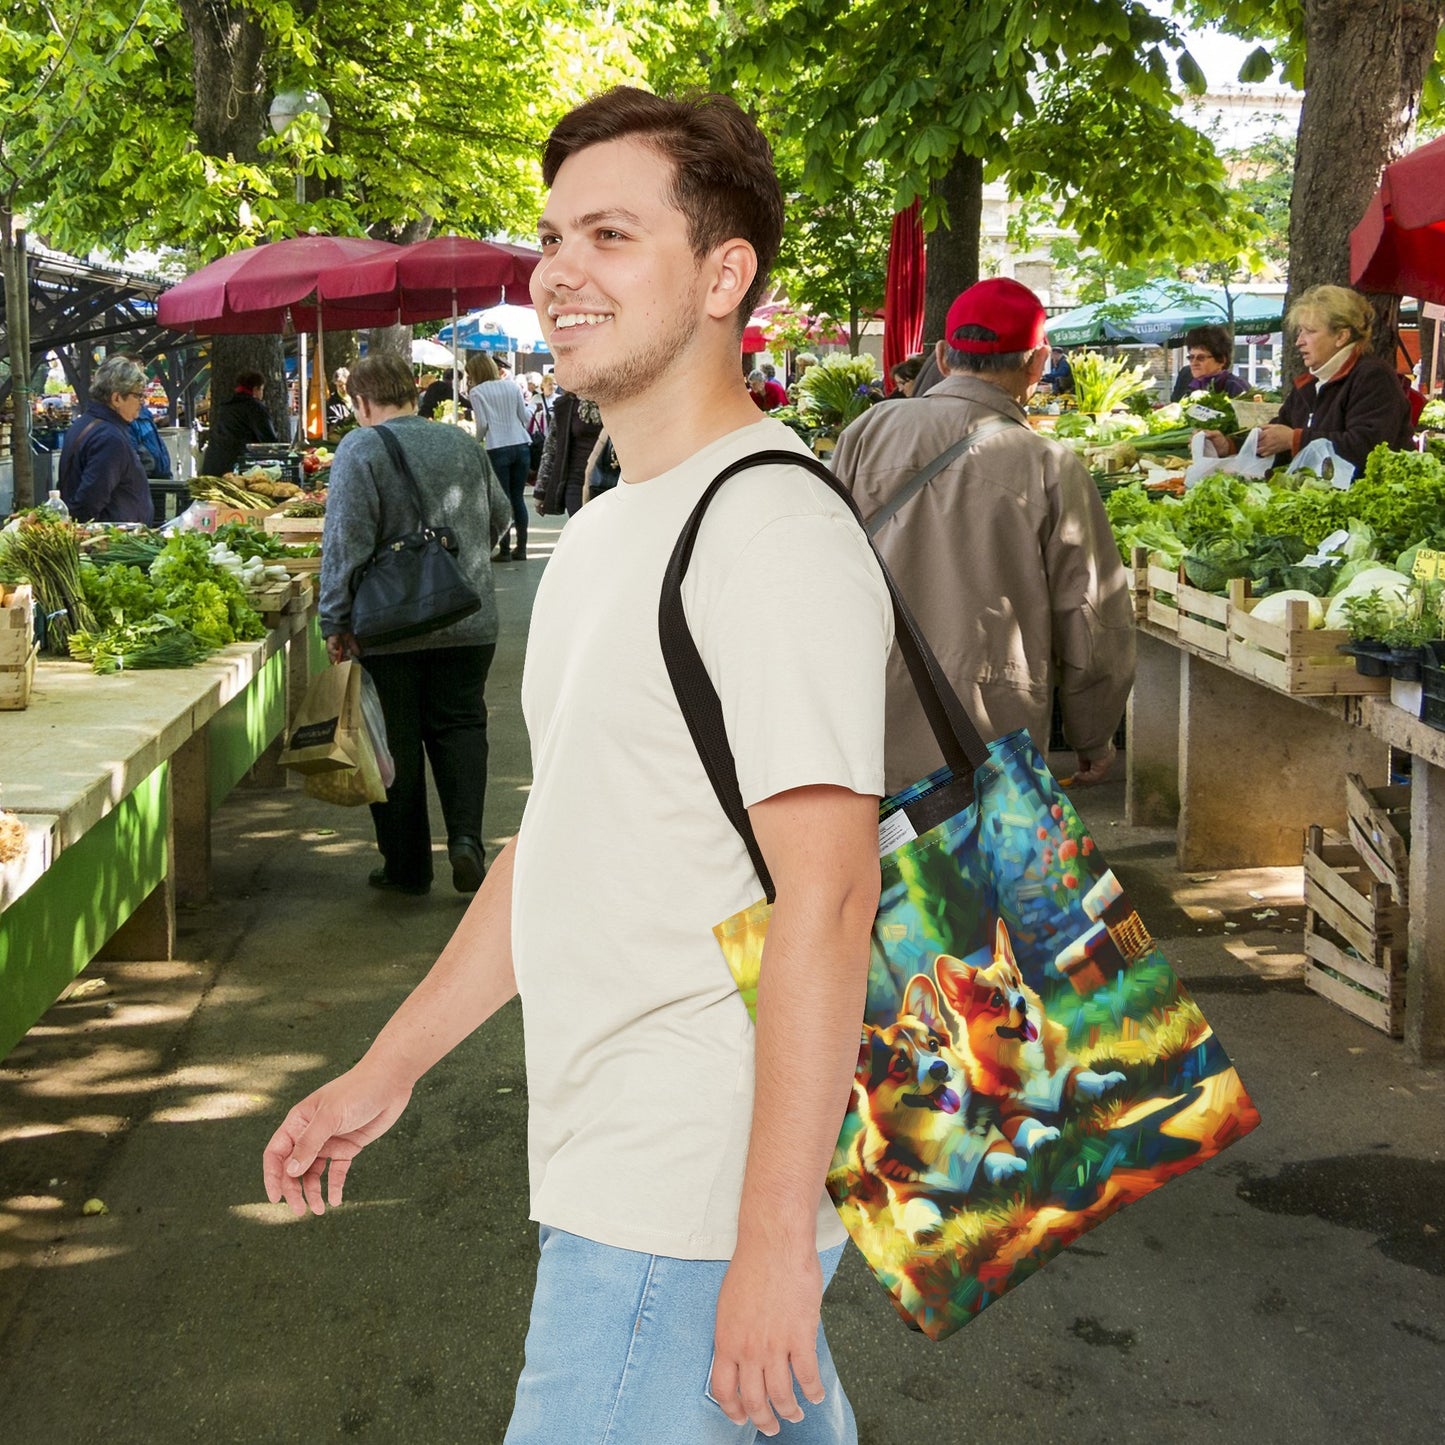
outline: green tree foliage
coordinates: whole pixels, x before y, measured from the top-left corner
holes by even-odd
[[[465,233],[530,232],[539,206],[539,147],[557,117],[584,94],[641,72],[658,31],[650,23],[634,26],[631,6],[602,10],[581,0],[438,0],[414,18],[373,0],[239,0],[187,4],[182,0],[134,0],[142,19],[132,40],[76,108],[77,122],[25,177],[21,199],[52,243],[79,252],[177,245],[203,260],[246,244],[311,230],[395,235],[422,219]],[[242,143],[224,149],[198,135],[197,96],[218,85],[222,99],[237,79],[198,73],[194,25],[216,26],[222,43],[259,33],[259,63],[241,84],[252,89],[239,99],[262,120]],[[302,83],[326,96],[335,118],[328,136],[298,127],[278,140],[263,123],[271,94]],[[46,7],[26,0],[0,36],[6,74],[16,74],[50,27]],[[98,34],[120,26],[124,0],[103,0],[88,13]],[[32,149],[43,150],[52,127],[44,114],[29,117]],[[307,176],[306,201],[298,210],[292,182],[298,165]]]
[[[863,323],[883,305],[893,212],[892,193],[876,164],[866,169],[863,182],[820,202],[808,194],[790,172],[785,151],[778,158],[788,209],[783,244],[772,279],[794,304],[815,315],[832,318],[848,329],[851,353],[857,356]]]
[[[903,7],[880,0],[745,0],[722,11],[714,74],[720,83],[760,97],[764,127],[802,150],[802,186],[820,202],[863,183],[868,165],[882,166],[899,209],[918,197],[929,236],[929,319],[942,326],[932,277],[943,270],[966,283],[979,274],[978,237],[968,220],[985,174],[1008,175],[1021,195],[1057,194],[1094,245],[1114,259],[1168,255],[1186,260],[1219,247],[1209,216],[1223,211],[1223,167],[1178,115],[1177,85],[1202,91],[1204,80],[1173,23],[1132,0],[1062,0],[1047,6],[925,0]],[[954,194],[960,213],[950,217],[944,194]]]

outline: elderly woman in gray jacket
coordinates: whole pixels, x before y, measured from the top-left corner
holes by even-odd
[[[483,878],[482,820],[488,751],[484,689],[499,632],[490,556],[493,543],[510,521],[510,508],[481,447],[467,431],[416,416],[416,389],[409,365],[394,352],[366,356],[352,369],[347,386],[360,427],[341,440],[333,460],[322,548],[320,623],[332,663],[357,656],[377,685],[397,774],[384,803],[371,805],[381,864],[368,878],[372,887],[416,895],[428,893],[434,873],[423,756],[429,760],[444,816],[453,885],[460,892],[475,892]],[[445,628],[400,642],[360,646],[351,631],[352,578],[384,542],[418,528],[412,495],[373,428],[385,425],[395,437],[422,491],[429,525],[451,527],[457,536],[461,568],[483,601],[481,610]]]

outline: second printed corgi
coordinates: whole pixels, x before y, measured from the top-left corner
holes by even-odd
[[[1000,918],[996,925],[993,963],[978,969],[945,954],[936,958],[934,971],[943,1000],[960,1023],[958,1047],[974,1092],[998,1103],[1005,1135],[1026,1155],[1061,1136],[1054,1123],[1070,1101],[1096,1101],[1125,1083],[1123,1072],[1098,1073],[1079,1064],[1069,1052],[1065,1028],[1046,1017],[1039,995],[1026,984],[1014,956],[1006,926]]]

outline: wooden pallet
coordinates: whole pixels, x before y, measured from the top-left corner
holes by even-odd
[[[16,586],[0,586],[0,666],[13,668],[25,666],[34,648],[34,606],[32,588],[28,583]]]
[[[1408,923],[1408,909],[1392,901],[1390,888],[1372,875],[1356,849],[1340,834],[1313,824],[1308,830],[1304,859],[1306,984],[1309,988],[1392,1037],[1403,1033]]]
[[[1234,670],[1293,696],[1388,694],[1390,678],[1365,677],[1357,672],[1352,656],[1339,652],[1339,646],[1350,641],[1348,632],[1310,628],[1308,603],[1297,601],[1286,603],[1286,620],[1282,625],[1258,621],[1251,614],[1260,599],[1251,596],[1246,580],[1231,581],[1228,602],[1229,663]]]
[[[1227,658],[1229,649],[1228,614],[1228,598],[1196,589],[1185,580],[1183,573],[1151,562],[1147,569],[1146,617],[1150,622],[1177,634],[1181,642],[1221,658]]]
[[[1350,841],[1371,873],[1389,888],[1395,903],[1408,907],[1409,850],[1411,793],[1408,783],[1370,789],[1358,773],[1346,776],[1348,828]]]

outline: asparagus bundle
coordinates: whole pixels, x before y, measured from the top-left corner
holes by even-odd
[[[43,508],[23,513],[14,529],[0,533],[0,544],[7,570],[31,583],[36,601],[46,620],[45,643],[47,654],[68,656],[67,640],[72,630],[93,630],[97,623],[85,596],[80,573],[79,532],[72,523]]]

